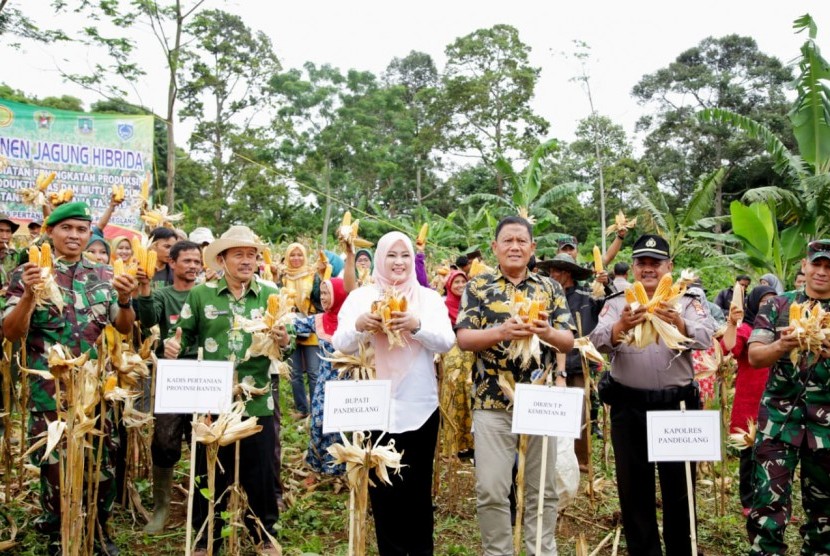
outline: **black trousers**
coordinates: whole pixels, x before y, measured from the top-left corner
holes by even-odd
[[[181,458],[182,452],[182,442],[190,440],[192,414],[154,414],[155,420],[151,448],[151,452],[154,466],[162,468],[173,468]]]
[[[752,446],[739,451],[739,491],[742,508],[751,508],[754,489],[754,465],[755,465]]]
[[[628,552],[631,556],[662,556],[656,513],[655,463],[648,461],[646,407],[616,404],[611,407],[611,434],[614,451],[618,491]],[[656,464],[662,496],[663,520],[663,538],[665,542],[667,556],[691,556],[690,530],[685,465],[681,462],[660,462]],[[695,464],[691,463],[692,485],[695,481]]]
[[[403,466],[400,475],[391,475],[392,485],[383,484],[373,472],[371,478],[375,485],[368,488],[375,524],[379,556],[432,556],[434,548],[433,536],[434,522],[432,495],[433,463],[439,425],[439,413],[437,409],[418,430],[385,435],[380,444],[386,444],[388,439],[394,439],[396,451],[403,452],[402,462]],[[380,433],[374,430],[371,437],[376,440]]]
[[[273,526],[277,521],[279,515],[274,488],[274,468],[273,464],[274,442],[274,425],[272,416],[260,416],[257,423],[263,427],[261,431],[240,441],[240,483],[247,497],[250,510],[257,516],[269,533],[273,534]],[[226,507],[230,494],[225,492],[228,487],[233,484],[235,464],[235,443],[219,448],[218,459],[222,466],[216,465],[215,491],[214,498],[218,500],[221,494],[223,499],[215,505],[215,515],[214,540],[219,541],[223,524],[219,516]],[[208,517],[208,501],[197,489],[194,499],[193,527],[197,532]],[[203,444],[198,443],[196,458],[197,488],[207,488],[207,471],[206,450]],[[261,532],[252,519],[246,515],[245,523],[255,542],[267,539]],[[207,546],[207,525],[204,531],[196,545],[203,548]]]

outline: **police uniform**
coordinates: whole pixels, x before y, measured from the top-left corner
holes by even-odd
[[[599,385],[600,399],[611,406],[611,433],[615,456],[616,475],[623,522],[629,554],[640,556],[662,556],[656,513],[656,492],[654,478],[654,463],[648,461],[646,413],[652,410],[676,410],[684,400],[688,409],[698,409],[699,398],[694,376],[691,350],[708,348],[711,344],[715,326],[704,303],[694,294],[686,294],[681,300],[680,309],[690,343],[687,349],[678,352],[667,347],[661,340],[642,349],[621,342],[616,345],[612,343],[612,329],[628,303],[620,292],[607,298],[597,326],[588,337],[600,351],[611,354],[611,371],[604,374]],[[687,490],[684,464],[679,462],[658,462],[657,466],[662,494],[663,532],[667,556],[691,554]],[[634,245],[633,258],[669,259],[669,245],[661,236],[644,235]]]
[[[757,431],[754,449],[754,489],[750,513],[747,520],[751,555],[785,554],[788,546],[784,541],[784,532],[792,514],[792,484],[796,466],[800,463],[802,502],[807,522],[799,529],[804,541],[800,553],[806,555],[830,554],[830,415],[830,360],[802,353],[794,366],[788,353],[772,365],[759,410]],[[830,311],[830,299],[812,300],[804,290],[788,291],[760,307],[748,343],[770,344],[779,338],[780,330],[789,326],[789,310],[792,303],[812,305],[819,302],[825,311]],[[830,258],[830,240],[812,242],[808,247],[808,259]]]

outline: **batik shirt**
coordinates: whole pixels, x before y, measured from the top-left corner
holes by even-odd
[[[758,431],[767,437],[778,437],[781,441],[800,447],[805,439],[810,449],[830,448],[830,366],[827,359],[817,357],[813,354],[801,354],[795,366],[787,353],[770,368],[769,377],[761,402],[758,418]],[[756,318],[749,342],[770,344],[779,338],[780,330],[789,326],[789,311],[791,303],[814,303],[803,290],[787,292],[770,300],[761,307]],[[830,300],[821,300],[824,311],[830,310]]]
[[[48,301],[43,302],[42,306],[36,306],[31,317],[28,334],[25,340],[27,359],[22,365],[33,369],[48,370],[47,358],[50,345],[63,344],[76,357],[89,350],[91,358],[97,358],[95,343],[106,325],[115,319],[119,309],[117,305],[117,293],[111,282],[113,276],[111,267],[83,259],[78,262],[68,263],[58,260],[54,261],[55,280],[61,291],[65,305],[63,312],[59,312],[57,307]],[[35,374],[30,374],[30,409],[40,412],[56,409],[54,381],[45,379]],[[13,272],[6,298],[5,319],[18,304],[24,292],[22,280],[22,266]]]
[[[269,373],[270,359],[264,356],[256,356],[245,360],[246,353],[251,344],[252,335],[234,326],[234,316],[255,320],[261,319],[266,312],[268,295],[277,293],[277,288],[253,280],[238,301],[228,287],[225,277],[218,280],[195,286],[190,292],[181,310],[176,326],[182,329],[182,354],[191,346],[202,347],[204,360],[234,361],[239,382],[250,376],[256,388],[269,388],[266,394],[253,396],[246,404],[246,414],[253,416],[268,416],[274,414],[274,404],[270,389],[271,382]]]
[[[519,291],[532,300],[536,292],[542,292],[549,302],[544,309],[549,313],[549,321],[555,329],[574,331],[571,315],[561,286],[551,279],[529,272],[518,285],[514,285],[498,269],[493,273],[479,274],[469,281],[462,297],[455,329],[485,329],[498,326],[510,318],[509,305],[514,293]],[[504,409],[510,404],[498,384],[499,372],[510,371],[516,383],[530,383],[532,372],[539,366],[534,363],[527,369],[521,369],[520,362],[509,358],[507,352],[510,342],[501,342],[477,353],[477,364],[473,371],[474,384],[473,409]],[[542,363],[553,362],[553,350],[542,345]]]

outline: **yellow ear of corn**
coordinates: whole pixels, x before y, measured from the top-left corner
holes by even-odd
[[[636,296],[634,292],[634,288],[630,287],[625,290],[625,297],[627,304],[631,304],[637,301],[637,300]]]
[[[513,295],[513,302],[515,303],[519,303],[525,301],[525,297],[523,293],[519,291],[515,291]]]
[[[649,300],[648,296],[642,283],[638,281],[635,281],[632,288],[637,302],[643,305],[647,305]]]
[[[117,375],[113,374],[108,376],[105,382],[104,389],[104,394],[111,392],[117,385]]]
[[[402,297],[399,301],[399,311],[404,312],[406,312],[408,307],[408,303],[406,298]]]
[[[794,302],[790,305],[789,312],[789,319],[790,323],[796,320],[801,318],[801,308],[800,304]]]
[[[350,226],[352,221],[352,217],[350,211],[346,211],[344,214],[341,222],[341,226]]]
[[[424,223],[420,229],[419,233],[416,240],[416,243],[421,244],[425,243],[427,237],[428,229],[428,223]]]
[[[810,317],[814,319],[817,319],[821,310],[821,307],[819,303],[816,303],[812,308],[810,312]]]
[[[267,305],[267,312],[272,316],[276,316],[277,312],[279,308],[279,294],[272,294],[268,296]]]
[[[603,267],[602,254],[598,246],[595,245],[593,248],[594,271],[598,273],[602,271]]]
[[[273,263],[272,255],[270,249],[266,247],[263,251],[263,260],[266,265],[271,266]]]
[[[121,201],[124,199],[125,194],[124,185],[112,185],[112,197],[116,202]]]
[[[44,243],[41,247],[40,266],[42,268],[46,268],[51,269],[52,265],[52,258],[51,247],[49,243]]]
[[[400,307],[398,299],[394,297],[393,297],[389,300],[388,304],[390,311],[399,311]]]
[[[142,183],[140,193],[141,198],[146,202],[149,198],[149,175],[147,175]]]
[[[327,264],[326,266],[326,270],[324,272],[323,277],[322,277],[324,281],[331,279],[332,271],[333,273],[333,268],[331,264]]]
[[[384,322],[388,322],[391,318],[391,308],[388,306],[383,308],[382,317]]]
[[[36,264],[39,268],[40,264],[40,252],[37,246],[33,246],[29,247],[28,256],[29,254],[29,262]]]
[[[157,254],[154,250],[146,253],[146,262],[145,273],[147,274],[148,278],[152,278],[155,274],[157,262]]]
[[[51,172],[47,175],[40,174],[36,179],[36,186],[41,192],[45,192],[48,187],[56,177],[56,172]]]
[[[673,281],[670,273],[665,273],[659,281],[653,297],[657,300],[663,300],[668,298],[671,292],[672,284]]]
[[[125,274],[125,268],[123,260],[117,257],[113,263],[113,272],[115,277]]]
[[[541,308],[541,303],[535,300],[531,302],[530,307],[528,311],[528,322],[532,322],[538,319]]]

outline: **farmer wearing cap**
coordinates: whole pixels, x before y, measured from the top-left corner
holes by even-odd
[[[528,270],[528,263],[535,248],[531,225],[522,217],[510,216],[499,221],[492,247],[499,267],[492,272],[478,274],[469,281],[463,295],[456,323],[458,346],[463,350],[475,352],[473,418],[475,448],[477,511],[484,556],[513,554],[511,516],[508,498],[512,483],[512,469],[516,457],[519,434],[512,434],[510,402],[499,385],[500,373],[509,373],[516,383],[529,383],[537,364],[525,369],[507,355],[510,342],[535,335],[552,347],[542,349],[542,365],[551,364],[554,350],[569,351],[573,346],[572,320],[561,287],[553,281]],[[553,473],[548,473],[544,489],[542,528],[542,555],[556,554],[555,531],[558,501]],[[543,442],[541,436],[531,436],[528,442],[526,465],[526,508],[537,508]],[[538,319],[532,322],[520,322],[510,316],[509,304],[514,292],[521,292],[529,299],[538,293],[548,301]],[[537,519],[533,511],[525,513],[526,554],[539,556],[535,551]],[[556,443],[552,437],[547,446],[548,466],[555,466]],[[564,379],[557,376],[556,384],[564,387]]]
[[[114,278],[111,268],[85,259],[82,254],[91,236],[91,211],[85,203],[73,202],[61,205],[52,212],[46,222],[46,233],[54,248],[54,278],[60,290],[65,305],[62,312],[49,300],[36,305],[34,287],[42,282],[40,266],[30,261],[14,270],[5,299],[7,306],[4,313],[3,330],[6,339],[26,341],[27,367],[39,370],[49,370],[47,359],[50,347],[61,344],[75,357],[89,351],[96,358],[95,343],[106,325],[112,323],[120,333],[130,333],[135,317],[129,298],[136,285],[134,278],[124,275]],[[42,514],[36,520],[35,529],[50,536],[49,554],[58,553],[60,546],[59,534],[61,509],[59,488],[60,482],[58,453],[54,451],[41,463],[44,449],[33,453],[32,462],[40,466],[41,498]],[[119,551],[108,535],[106,525],[115,497],[113,461],[109,454],[115,454],[119,438],[111,420],[107,418],[98,495],[98,520],[103,529],[106,549],[110,555]],[[36,374],[29,374],[31,414],[27,434],[33,440],[47,429],[47,423],[57,420],[57,404],[55,396],[55,383]]]
[[[597,325],[600,312],[605,302],[606,297],[594,299],[590,289],[579,285],[578,282],[587,280],[593,276],[593,270],[580,265],[568,254],[560,253],[550,260],[538,261],[537,268],[542,272],[547,271],[563,288],[572,317],[577,330],[577,336],[587,336]],[[565,371],[567,386],[584,388],[584,378],[580,352],[576,348],[567,353]],[[581,470],[586,471],[588,462],[588,439],[586,434],[575,441],[574,447]],[[609,286],[609,277],[607,271],[602,270],[596,277],[597,281],[604,285],[607,297],[615,291]],[[589,363],[592,375],[596,374],[598,366],[594,361]],[[596,421],[597,411],[592,407],[590,419]]]
[[[263,356],[245,357],[252,340],[251,334],[234,327],[234,316],[255,320],[264,316],[269,295],[278,293],[276,288],[256,280],[257,257],[265,247],[247,226],[231,226],[220,238],[209,245],[204,252],[205,263],[214,270],[224,270],[224,276],[219,280],[194,286],[181,309],[175,335],[165,341],[165,357],[174,359],[185,349],[195,346],[203,349],[205,360],[234,361],[239,382],[252,380],[256,388],[265,388],[268,392],[253,395],[246,403],[246,414],[257,418],[263,430],[240,441],[240,482],[246,493],[250,509],[272,536],[278,516],[273,458],[275,449],[274,402],[271,391],[270,358]],[[217,469],[215,493],[222,493],[233,481],[235,465],[233,444],[219,449],[221,469]],[[258,527],[253,519],[246,515],[245,522],[254,539],[261,539],[260,554],[279,555],[280,551]],[[193,519],[197,531],[207,518],[208,502],[203,496],[197,496]],[[206,484],[206,459],[204,447],[200,443],[196,469],[202,484]],[[281,346],[289,346],[290,337],[283,325],[276,325],[270,332]],[[195,554],[207,554],[207,539],[205,535],[199,538]],[[213,517],[217,518],[228,497],[223,497]],[[221,531],[221,526],[216,528],[217,536]]]
[[[8,283],[8,279],[11,273],[19,265],[19,253],[12,247],[11,240],[13,235],[20,226],[13,221],[5,213],[0,213],[0,290],[4,289]]]
[[[676,327],[678,331],[690,340],[684,350],[670,350],[661,340],[640,349],[621,340],[624,335],[645,320],[645,308],[631,309],[623,294],[619,292],[607,298],[597,326],[589,337],[599,350],[611,355],[611,371],[603,375],[599,385],[600,399],[611,406],[611,434],[615,455],[616,476],[623,523],[629,554],[640,556],[656,556],[662,554],[656,514],[655,464],[648,461],[646,412],[653,410],[676,410],[684,400],[688,409],[698,409],[699,395],[695,384],[691,350],[708,348],[712,340],[714,325],[705,305],[697,296],[688,293],[682,297],[679,309],[668,305],[659,305],[654,312],[655,316]],[[662,494],[663,532],[667,555],[691,555],[689,508],[684,464],[680,462],[658,462],[657,466]],[[662,236],[647,234],[637,239],[632,251],[634,279],[642,283],[650,298],[654,293],[661,277],[673,270],[668,243]],[[692,484],[695,472],[692,464]]]
[[[751,510],[747,522],[752,555],[783,554],[788,551],[783,535],[792,513],[791,493],[796,466],[800,463],[802,502],[807,522],[799,528],[803,539],[801,554],[830,554],[830,435],[830,339],[823,340],[820,354],[797,351],[795,364],[791,358],[799,345],[789,321],[790,304],[797,303],[812,307],[819,303],[824,311],[830,310],[830,240],[818,240],[808,244],[807,257],[800,263],[806,279],[805,289],[786,292],[760,307],[749,341],[749,363],[757,368],[770,366],[770,372],[759,410],[755,443],[754,490]]]

